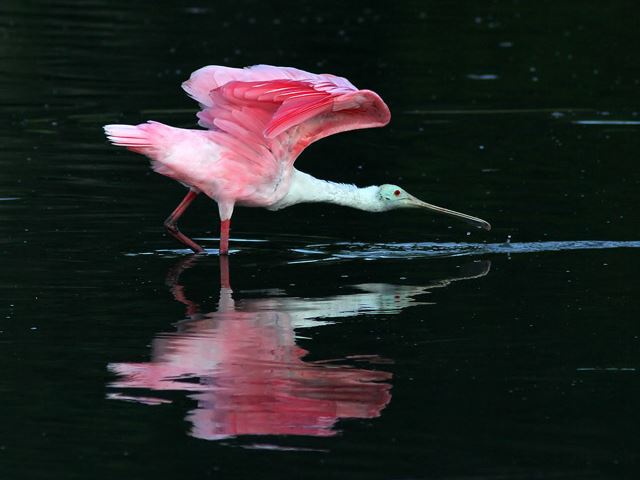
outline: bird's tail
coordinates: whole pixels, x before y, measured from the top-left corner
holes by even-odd
[[[158,122],[149,121],[149,122],[137,125],[111,124],[103,127],[108,140],[113,144],[117,146],[122,146],[132,151],[153,157],[159,145],[171,129],[171,127]]]

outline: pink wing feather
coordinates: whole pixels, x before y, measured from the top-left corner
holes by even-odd
[[[389,109],[378,95],[369,90],[359,90],[346,79],[328,74],[314,74],[293,68],[258,65],[243,69],[215,66],[208,66],[194,72],[189,80],[182,85],[185,91],[202,105],[203,109],[198,115],[200,125],[209,129],[222,131],[241,141],[268,148],[277,157],[288,156],[292,162],[307,145],[321,138],[342,131],[386,125],[390,118]]]
[[[234,68],[222,66],[207,66],[199,69],[192,73],[189,80],[183,83],[183,89],[193,98],[204,106],[212,106],[213,104],[209,96],[210,92],[232,81],[247,82],[265,82],[273,80],[298,80],[319,82],[327,81],[337,86],[357,90],[347,79],[329,74],[314,74],[291,67],[279,67],[267,65],[256,65],[245,68]]]

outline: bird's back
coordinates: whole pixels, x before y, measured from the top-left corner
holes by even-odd
[[[226,132],[176,128],[157,122],[148,122],[137,126],[125,125],[105,125],[105,132],[112,143],[149,157],[154,171],[204,193],[217,201],[225,200],[259,206],[271,204],[273,188],[269,187],[283,175],[278,164],[268,150],[257,153],[255,145],[245,144]]]

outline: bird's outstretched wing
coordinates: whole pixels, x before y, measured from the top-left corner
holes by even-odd
[[[209,96],[210,92],[226,84],[234,81],[243,82],[266,82],[274,80],[292,80],[316,82],[328,81],[337,86],[352,90],[357,90],[347,79],[329,74],[315,74],[291,67],[279,67],[267,65],[256,65],[245,68],[236,68],[221,66],[205,66],[191,73],[190,79],[183,83],[183,87],[188,94],[203,106],[212,106],[212,102]]]
[[[389,109],[378,95],[368,90],[359,90],[344,78],[326,74],[314,74],[293,68],[259,65],[243,69],[215,66],[209,66],[198,70],[182,85],[186,92],[200,103],[203,109],[198,115],[200,125],[211,130],[223,132],[246,145],[250,145],[259,150],[266,148],[277,157],[288,157],[293,161],[306,146],[323,137],[342,131],[386,125],[390,118]]]

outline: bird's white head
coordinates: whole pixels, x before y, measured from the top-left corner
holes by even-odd
[[[487,230],[491,229],[490,224],[482,219],[431,204],[422,201],[407,192],[399,186],[390,184],[385,184],[378,187],[377,192],[377,199],[379,207],[379,211],[384,211],[403,208],[420,208],[455,217],[467,222],[477,227]]]

